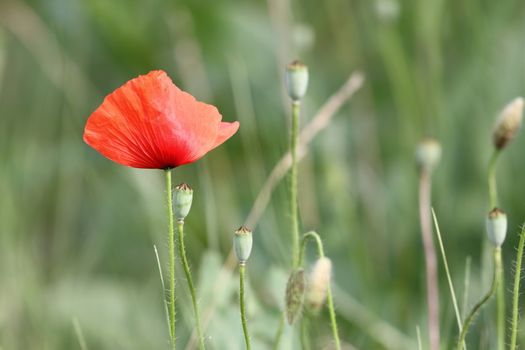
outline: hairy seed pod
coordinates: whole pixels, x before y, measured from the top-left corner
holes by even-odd
[[[320,310],[326,300],[328,288],[331,280],[332,268],[332,264],[330,259],[326,257],[321,257],[316,262],[313,267],[309,277],[306,300],[308,306],[312,311],[317,312]]]
[[[291,326],[300,315],[302,311],[305,296],[306,282],[305,274],[303,269],[297,269],[291,273],[287,285],[285,298],[286,314],[288,322]]]
[[[493,131],[493,140],[495,148],[499,150],[503,149],[515,136],[522,123],[524,100],[521,96],[512,101],[502,110],[497,119]]]
[[[420,142],[416,149],[416,160],[419,168],[426,171],[430,173],[432,172],[439,162],[441,157],[441,146],[439,142],[431,138],[427,138]]]
[[[502,245],[505,239],[507,230],[507,216],[500,208],[495,208],[489,212],[486,221],[486,225],[487,235],[490,242],[499,248]]]
[[[285,80],[287,91],[290,98],[294,101],[299,101],[303,98],[306,93],[307,88],[308,84],[309,75],[307,66],[299,61],[296,60],[291,63],[287,65],[286,69]]]
[[[173,209],[175,218],[179,221],[184,220],[188,214],[191,208],[193,196],[193,190],[189,185],[185,183],[181,183],[173,189],[173,194],[172,192],[173,200]]]
[[[252,248],[253,243],[252,232],[251,230],[243,226],[236,230],[234,236],[233,241],[234,251],[239,263],[243,264],[247,261],[250,256]]]

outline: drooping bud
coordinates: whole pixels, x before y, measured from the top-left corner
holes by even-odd
[[[309,308],[315,312],[319,311],[324,303],[326,298],[329,285],[331,280],[332,266],[331,260],[325,257],[321,257],[316,262],[311,272],[308,283],[307,302]]]
[[[179,221],[183,221],[188,214],[191,208],[193,196],[193,191],[191,187],[185,183],[181,183],[173,189],[173,209],[175,218]]]
[[[300,101],[304,96],[306,92],[308,85],[308,79],[309,75],[307,66],[299,61],[297,60],[287,65],[286,69],[285,80],[287,91],[290,98],[294,101]]]
[[[418,144],[416,151],[416,160],[419,168],[428,172],[431,173],[437,165],[441,157],[441,146],[439,142],[432,138],[427,138],[422,141]]]
[[[486,221],[486,226],[487,234],[489,241],[499,248],[502,245],[505,239],[507,230],[507,216],[500,208],[495,208],[489,212]]]
[[[507,105],[503,109],[496,120],[496,124],[494,126],[493,139],[495,148],[499,150],[503,149],[514,137],[520,128],[523,117],[523,97],[518,97],[513,100]]]
[[[250,256],[252,248],[253,243],[252,232],[251,230],[243,226],[236,230],[234,236],[233,241],[234,251],[237,258],[240,264],[245,264]]]
[[[304,302],[306,286],[306,281],[305,274],[303,269],[297,269],[291,273],[286,287],[285,302],[287,320],[290,325],[299,317],[302,311]]]

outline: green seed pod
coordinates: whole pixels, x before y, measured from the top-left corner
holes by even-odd
[[[524,101],[522,97],[518,97],[512,101],[502,110],[497,119],[493,131],[493,140],[495,148],[499,150],[503,149],[515,136],[522,123],[522,117],[523,113]]]
[[[237,258],[240,264],[244,264],[250,256],[252,248],[253,243],[252,232],[251,230],[243,226],[242,226],[235,232],[233,240],[234,251]]]
[[[332,268],[332,264],[330,259],[326,257],[321,257],[316,262],[310,274],[308,283],[307,302],[308,307],[314,312],[318,312],[324,304],[331,279]]]
[[[439,162],[441,155],[441,147],[438,141],[434,139],[430,138],[426,138],[418,144],[416,151],[416,160],[419,168],[428,172],[432,172]]]
[[[309,75],[307,66],[297,60],[287,65],[286,69],[285,80],[287,91],[290,98],[294,101],[300,101],[304,96],[306,92],[308,85],[308,79]]]
[[[173,196],[173,209],[175,218],[179,221],[183,221],[188,214],[191,208],[193,196],[193,191],[191,187],[185,183],[181,183],[181,184],[175,187],[172,194]]]
[[[486,221],[486,226],[487,234],[489,241],[499,248],[502,245],[505,239],[507,230],[507,216],[500,208],[495,208],[489,212]]]
[[[297,269],[291,273],[287,285],[285,298],[286,314],[288,322],[291,326],[300,315],[302,311],[305,296],[306,282],[305,274],[303,269]]]

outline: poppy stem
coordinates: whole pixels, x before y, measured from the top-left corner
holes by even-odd
[[[184,236],[184,220],[180,220],[177,222],[179,245],[179,252],[184,270],[187,282],[188,287],[191,295],[192,301],[195,317],[196,323],[197,333],[199,340],[199,349],[204,350],[205,348],[204,341],[201,330],[199,310],[195,290],[185,249]]]
[[[525,241],[525,223],[522,228],[518,245],[515,267],[514,285],[513,292],[512,318],[511,325],[511,337],[510,350],[516,350],[517,337],[519,314],[519,299],[522,264],[523,253],[524,249]]]
[[[291,132],[290,143],[290,149],[292,161],[290,177],[290,213],[292,233],[292,266],[295,268],[299,266],[299,244],[300,236],[299,229],[298,206],[297,194],[298,180],[298,166],[297,155],[298,133],[300,109],[300,101],[292,101],[292,108]]]
[[[501,248],[497,246],[494,250],[494,269],[493,280],[489,291],[485,295],[472,309],[467,316],[463,323],[462,329],[457,343],[456,349],[461,350],[467,333],[470,326],[474,318],[479,311],[489,300],[495,293],[497,289],[498,284],[500,283],[498,269],[502,268],[501,267]]]
[[[172,348],[174,350],[176,349],[176,343],[175,320],[176,313],[175,308],[175,253],[174,230],[173,208],[172,201],[172,188],[171,169],[165,169],[166,179],[166,194],[167,204],[168,226],[168,239],[169,261],[169,310],[170,336]]]
[[[327,293],[326,300],[330,318],[331,326],[332,331],[336,350],[341,350],[341,345],[340,340],[338,332],[337,322],[335,310],[331,288],[331,283],[329,283],[327,289]],[[306,244],[309,239],[313,239],[316,243],[318,252],[319,259],[325,257],[323,245],[322,241],[318,233],[314,231],[310,231],[303,235],[302,242],[302,246],[299,257],[299,267],[303,263]]]
[[[497,338],[498,350],[503,350],[505,346],[505,309],[506,311],[504,272],[502,267],[497,270],[499,283],[496,293],[497,304],[496,306],[497,318],[496,322],[497,328]],[[496,208],[498,204],[497,184],[496,177],[496,164],[500,154],[501,153],[499,149],[495,149],[490,159],[488,169],[488,178],[489,200],[490,209]]]
[[[239,293],[240,309],[241,319],[244,336],[246,347],[247,350],[251,350],[251,346],[250,339],[247,326],[247,321],[245,303],[245,295],[244,297],[245,291],[245,263],[239,263],[239,278],[240,284]]]

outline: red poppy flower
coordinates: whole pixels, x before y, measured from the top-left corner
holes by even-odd
[[[196,161],[231,137],[239,128],[239,122],[227,123],[221,121],[222,116],[214,106],[197,101],[193,96],[177,88],[164,71],[153,71],[145,75],[131,80],[106,97],[103,103],[90,116],[84,129],[84,141],[109,159],[120,164],[137,168],[162,169],[171,168]]]

